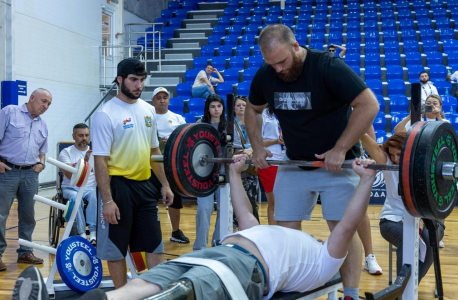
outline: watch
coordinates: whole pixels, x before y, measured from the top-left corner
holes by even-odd
[[[43,167],[44,170],[46,168],[45,164],[44,164],[40,162],[39,162],[37,163],[36,162],[36,166],[38,164],[41,164]]]

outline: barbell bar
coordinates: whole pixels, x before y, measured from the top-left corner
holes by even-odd
[[[416,122],[408,132],[403,143],[399,165],[376,164],[369,167],[373,169],[399,172],[399,191],[407,211],[413,216],[431,219],[443,219],[451,213],[458,198],[457,186],[458,170],[458,138],[455,130],[449,122]],[[154,162],[163,162],[165,173],[172,190],[184,196],[195,197],[205,197],[215,192],[218,187],[220,175],[220,168],[222,164],[232,163],[232,159],[219,157],[221,147],[220,135],[218,131],[209,124],[183,124],[176,128],[169,137],[162,156],[155,155],[150,158]],[[267,161],[275,165],[284,165],[319,168],[324,166],[324,161]],[[343,163],[342,168],[351,168],[351,163]],[[252,162],[248,159],[247,164]]]

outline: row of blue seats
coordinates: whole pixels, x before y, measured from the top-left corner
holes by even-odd
[[[387,86],[387,92],[389,98],[396,95],[401,95],[406,96],[406,82],[401,79],[390,79],[385,82]],[[365,81],[368,87],[377,95],[383,95],[384,87],[384,82],[379,79],[366,79]],[[443,77],[434,79],[433,82],[439,87],[438,90],[440,89],[439,93],[445,94],[452,91],[452,88],[449,83],[446,83],[445,78],[446,72]]]
[[[232,66],[228,69],[224,70],[224,72],[223,72],[225,80],[231,81],[235,81],[236,76],[237,78],[237,73],[235,72],[242,72],[242,74],[244,81],[251,81],[254,76],[254,75],[258,69],[258,67],[251,67],[244,69],[244,67],[242,66]],[[185,71],[185,77],[186,83],[188,83],[193,84],[196,77],[199,72],[203,70],[203,68],[196,68],[194,69],[189,69]],[[177,84],[177,90],[179,90],[181,84]],[[229,79],[227,78],[229,75]],[[233,78],[235,79],[230,79]]]
[[[400,66],[386,66],[385,70],[382,73],[382,69],[378,66],[366,66],[364,69],[364,77],[366,80],[371,79],[381,79],[384,72],[387,79],[400,79],[411,82],[419,82],[419,76],[420,72],[426,71],[424,67],[420,65],[414,65],[407,68],[407,78],[405,77],[404,68]],[[438,70],[434,64],[429,70],[431,80],[435,82],[444,80],[447,74],[447,70],[440,68]],[[360,65],[349,65],[358,75],[362,75]],[[441,90],[444,92],[447,87],[451,89],[451,82],[443,82]]]
[[[253,55],[261,55],[260,49],[258,44],[253,46],[247,45],[236,45],[238,46],[225,45],[217,47],[211,45],[203,46],[201,48],[201,56],[212,57],[216,56],[215,53],[215,49],[219,56],[234,56],[247,57]]]
[[[194,58],[193,63],[194,68],[202,70],[206,67],[210,61],[214,67],[218,69],[226,69],[228,65],[230,69],[232,68],[245,69],[245,57],[235,56],[224,56],[212,57],[200,56]],[[263,59],[262,55],[254,55],[247,58],[248,67],[260,67],[263,63]]]
[[[359,65],[363,62],[366,67],[372,65],[380,66],[381,62],[381,53],[374,51],[375,52],[367,51],[366,47],[366,52],[363,59],[359,53],[349,53],[345,56],[345,60],[348,64],[355,65]],[[428,52],[424,52],[423,54],[426,60],[426,66],[433,65],[447,65],[445,62],[443,53],[435,51]],[[408,52],[403,55],[405,60],[405,64],[408,68],[409,65],[422,65],[422,54],[418,52]],[[386,66],[391,65],[401,65],[401,54],[398,52],[385,52],[384,56],[384,61]],[[455,52],[450,52],[447,56],[448,65],[454,65],[458,64],[458,51],[453,51]]]

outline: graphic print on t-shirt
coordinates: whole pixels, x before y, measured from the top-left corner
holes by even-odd
[[[275,108],[281,110],[312,110],[311,97],[311,92],[274,92],[274,100]]]

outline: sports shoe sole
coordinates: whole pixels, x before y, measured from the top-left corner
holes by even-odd
[[[370,272],[368,268],[364,267],[365,270],[368,271],[369,274],[372,275],[382,275],[383,273],[384,272],[378,271],[377,271],[373,273]]]
[[[22,263],[34,265],[38,265],[43,264],[43,261],[35,262],[27,261],[23,260],[19,260],[18,258],[17,263]]]
[[[188,241],[181,240],[173,237],[172,237],[171,236],[170,241],[180,243],[186,244],[190,242]]]
[[[41,296],[43,286],[42,283],[42,278],[37,268],[33,268],[36,273],[38,281],[33,281],[29,278],[19,277],[15,284],[15,285],[12,297],[13,300],[43,300]]]

